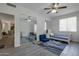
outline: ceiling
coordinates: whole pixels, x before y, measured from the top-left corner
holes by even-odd
[[[67,8],[65,9],[58,10],[59,12],[58,13],[54,13],[46,14],[48,12],[42,9],[46,8],[44,7],[49,7],[50,4],[48,3],[16,3],[16,6],[18,4],[19,5],[29,9],[36,12],[44,15],[51,18],[62,15],[74,12],[79,11],[79,3],[61,3],[58,5],[63,6],[67,6]]]

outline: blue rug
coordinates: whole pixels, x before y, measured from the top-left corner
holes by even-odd
[[[59,56],[62,52],[66,46],[67,44],[68,43],[58,41],[52,40],[49,41],[44,43],[44,42],[40,44],[40,46],[49,51]]]

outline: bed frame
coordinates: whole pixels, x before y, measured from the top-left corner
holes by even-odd
[[[69,45],[71,40],[69,36],[68,37],[62,36],[54,36],[50,38],[52,39],[62,41],[67,42]]]

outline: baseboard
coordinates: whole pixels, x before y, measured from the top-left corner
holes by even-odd
[[[79,41],[72,41],[71,39],[71,42],[79,43]]]

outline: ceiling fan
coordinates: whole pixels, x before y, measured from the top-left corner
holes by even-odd
[[[59,3],[51,3],[49,8],[44,8],[44,10],[48,10],[47,14],[52,13],[50,12],[54,13],[58,13],[58,9],[64,9],[68,7],[66,6],[59,6]]]

